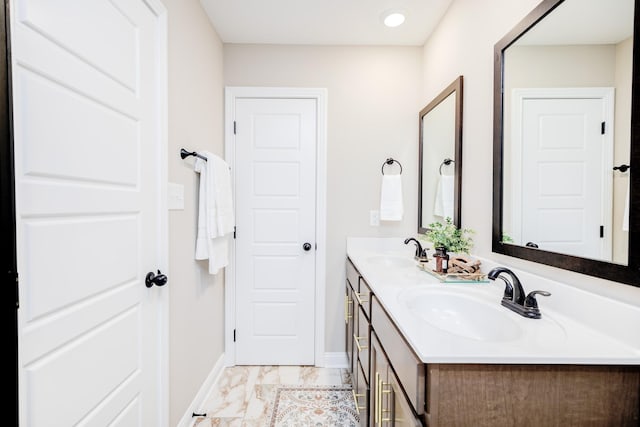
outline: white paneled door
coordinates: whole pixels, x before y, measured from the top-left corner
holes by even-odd
[[[577,93],[563,96],[553,94],[522,97],[517,109],[520,113],[516,123],[521,122],[515,141],[521,140],[521,187],[514,190],[522,205],[517,202],[514,216],[521,219],[521,241],[534,243],[547,250],[605,260],[611,258],[611,225],[612,207],[611,190],[612,182],[613,118],[611,113],[613,96],[612,91],[595,88],[603,95],[580,94],[578,88],[571,91]]]
[[[162,318],[167,289],[145,285],[146,272],[164,268],[166,246],[161,192],[164,178],[162,115],[163,28],[161,4],[139,0],[17,0],[12,3],[12,53],[18,264],[20,279],[19,344],[21,426],[158,426],[166,424],[161,406]]]
[[[235,165],[237,232],[236,247],[236,363],[242,365],[314,365],[316,226],[316,148],[317,144],[316,99],[237,98],[235,104]]]

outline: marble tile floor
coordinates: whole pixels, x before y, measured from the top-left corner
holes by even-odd
[[[270,414],[270,405],[278,385],[333,385],[352,384],[348,369],[320,368],[305,366],[234,366],[225,369],[207,398],[200,412],[207,413],[206,417],[197,419],[194,426],[203,427],[223,426],[228,427],[263,427],[268,423]]]

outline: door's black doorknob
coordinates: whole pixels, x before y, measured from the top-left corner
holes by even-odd
[[[157,275],[152,272],[147,273],[145,280],[145,284],[147,288],[151,288],[154,285],[159,286],[163,286],[166,284],[168,279],[166,275],[162,274],[161,273],[158,269],[157,274]]]
[[[310,243],[309,244],[308,242],[303,244],[303,248],[305,251],[309,251],[311,248],[312,247]]]

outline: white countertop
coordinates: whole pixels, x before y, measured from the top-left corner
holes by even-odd
[[[640,308],[612,300],[512,269],[519,276],[526,293],[536,289],[548,290],[553,294],[549,297],[537,297],[543,317],[538,320],[525,318],[500,305],[504,289],[503,281],[478,284],[444,284],[419,268],[415,262],[398,265],[384,262],[384,257],[397,260],[404,258],[413,261],[414,245],[403,245],[403,238],[349,238],[347,242],[347,254],[420,359],[425,363],[591,364],[640,365]],[[509,321],[518,331],[517,338],[502,340],[468,338],[437,327],[422,319],[419,313],[407,306],[414,296],[425,290],[468,295],[491,304],[493,300],[498,310],[503,310]],[[497,265],[488,261],[482,260],[484,273]]]

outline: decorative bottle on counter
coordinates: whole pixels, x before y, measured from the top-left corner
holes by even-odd
[[[436,261],[436,272],[446,274],[448,270],[449,255],[446,251],[446,247],[436,247],[435,250],[434,257]]]

